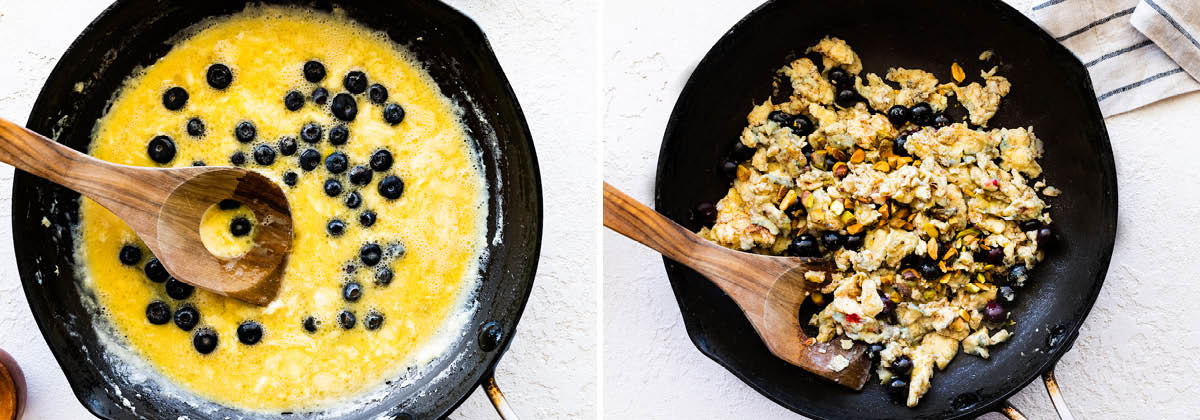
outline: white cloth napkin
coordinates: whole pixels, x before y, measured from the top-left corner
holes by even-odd
[[[1200,17],[1200,0],[1050,0],[1032,7],[1032,17],[1039,25],[1080,58],[1089,71],[1101,110],[1106,117],[1122,113],[1165,98],[1200,89]]]

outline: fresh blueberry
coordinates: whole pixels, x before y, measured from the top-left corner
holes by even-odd
[[[192,162],[192,166],[197,167],[201,167],[206,166],[206,163],[205,162],[200,160],[197,160]]]
[[[376,104],[382,104],[386,101],[388,97],[388,93],[387,89],[383,86],[379,84],[372,84],[368,89],[368,97],[370,101]]]
[[[342,328],[347,330],[351,329],[355,326],[356,322],[356,318],[352,311],[345,310],[341,310],[337,315],[337,319],[339,324]]]
[[[837,250],[843,247],[845,242],[845,237],[837,232],[831,231],[821,234],[821,241],[827,251],[832,251]]]
[[[881,311],[877,316],[877,318],[884,318],[894,314],[897,306],[895,302],[886,294],[880,294],[882,305],[883,307]]]
[[[218,206],[220,210],[232,210],[237,209],[241,207],[241,203],[239,201],[232,199],[224,199],[219,202]]]
[[[283,174],[282,178],[284,183],[289,186],[295,186],[298,181],[298,175],[292,171],[288,171]]]
[[[740,141],[735,141],[731,153],[732,159],[736,161],[745,161],[753,157],[755,153],[755,148],[747,146],[739,140]]]
[[[166,164],[172,161],[176,154],[176,147],[172,139],[165,135],[157,135],[148,143],[147,152],[150,158],[155,162],[161,164]]]
[[[360,224],[364,227],[369,227],[373,225],[376,221],[377,217],[375,211],[367,210],[360,214],[359,218]]]
[[[869,359],[874,363],[878,363],[880,359],[880,354],[885,348],[882,344],[874,343],[869,346],[867,351]]]
[[[258,322],[252,321],[244,321],[237,327],[237,335],[240,342],[246,345],[253,345],[258,343],[262,338],[264,333],[263,328]]]
[[[329,133],[329,139],[331,144],[336,146],[344,144],[348,141],[349,131],[345,125],[339,124],[331,129]]]
[[[865,237],[862,233],[857,234],[851,234],[847,235],[845,239],[844,248],[848,250],[852,250],[856,251],[860,249],[863,245]]]
[[[189,94],[184,88],[176,86],[168,89],[162,94],[162,103],[167,109],[173,111],[181,109],[186,103],[189,98]]]
[[[910,110],[910,117],[912,122],[918,125],[927,126],[931,124],[934,118],[932,107],[928,103],[922,102],[912,106]]]
[[[373,173],[369,168],[360,165],[350,169],[348,176],[350,183],[356,185],[366,185],[373,179]]]
[[[723,175],[729,180],[736,178],[736,174],[738,165],[736,162],[730,161],[725,161],[721,163],[720,169]]]
[[[1042,225],[1041,221],[1034,219],[1023,221],[1018,224],[1019,227],[1022,232],[1038,231],[1037,230],[1041,229]]]
[[[118,256],[119,261],[123,264],[129,266],[137,264],[142,259],[142,251],[137,245],[130,245],[126,244],[120,250]]]
[[[1056,241],[1057,236],[1049,226],[1043,227],[1037,231],[1037,238],[1039,247],[1047,247],[1053,245]]]
[[[328,90],[322,87],[316,87],[311,94],[311,100],[315,103],[319,105],[323,105],[328,102],[329,94]]]
[[[339,152],[335,152],[326,157],[325,162],[325,166],[330,173],[338,174],[347,170],[348,166],[348,159],[345,153]]]
[[[848,108],[852,107],[862,99],[855,90],[847,88],[839,90],[836,94],[835,101],[837,105],[843,108]]]
[[[895,376],[906,377],[911,373],[913,366],[911,359],[906,356],[900,356],[892,361],[890,369]]]
[[[375,284],[379,286],[386,286],[390,284],[394,277],[394,274],[392,270],[386,267],[381,267],[376,270],[375,275]]]
[[[1007,319],[1007,312],[999,302],[994,300],[987,303],[983,311],[983,316],[986,321],[994,323],[998,323]]]
[[[384,322],[384,318],[382,314],[378,312],[374,311],[369,311],[364,318],[364,327],[368,330],[376,330],[380,328]]]
[[[264,144],[260,144],[254,148],[253,155],[255,160],[259,165],[268,166],[274,163],[276,156],[276,152],[270,145]]]
[[[1016,295],[1015,291],[1012,287],[1006,286],[1000,286],[997,291],[997,300],[1003,305],[1010,305],[1014,303],[1016,299]]]
[[[198,311],[193,306],[184,306],[175,311],[173,319],[176,326],[185,331],[191,331],[198,323],[200,315]]]
[[[995,247],[988,250],[986,256],[986,261],[991,264],[996,265],[1002,264],[1005,256],[1003,248]]]
[[[166,324],[170,319],[171,314],[169,305],[164,302],[155,300],[147,306],[146,313],[146,317],[151,324],[158,325]]]
[[[367,266],[374,266],[379,263],[382,258],[382,249],[378,244],[372,243],[366,243],[360,249],[360,260]]]
[[[708,225],[714,223],[718,213],[716,207],[710,202],[700,202],[694,210],[695,220],[704,225]]]
[[[344,203],[348,208],[353,209],[358,208],[362,203],[362,198],[358,191],[354,191],[347,195]]]
[[[305,101],[304,95],[298,91],[292,90],[287,93],[284,98],[284,104],[286,108],[291,111],[296,111],[300,109],[303,105]]]
[[[933,281],[941,277],[943,273],[936,263],[930,261],[926,261],[920,264],[919,269],[922,278],[928,281]]]
[[[311,316],[306,316],[302,322],[303,327],[306,332],[311,333],[315,333],[319,326],[319,321],[315,317]]]
[[[318,166],[321,157],[319,152],[314,149],[307,149],[299,155],[299,163],[301,168],[306,171],[310,171],[314,169]]]
[[[945,127],[950,125],[953,123],[951,119],[944,114],[938,114],[933,118],[932,125],[935,127]]]
[[[144,272],[150,281],[157,283],[166,282],[170,275],[165,268],[157,258],[151,258],[144,267]]]
[[[167,295],[172,298],[178,300],[182,300],[191,296],[194,291],[194,286],[180,281],[172,277],[166,281],[165,288]]]
[[[354,94],[358,94],[363,92],[366,90],[368,82],[367,77],[362,71],[352,71],[347,73],[343,80],[343,85],[346,90]]]
[[[359,300],[362,296],[363,292],[361,285],[356,282],[347,282],[343,287],[342,291],[342,295],[343,299],[349,302],[355,302]]]
[[[1009,285],[1014,286],[1022,286],[1028,281],[1029,271],[1028,267],[1022,264],[1018,264],[1011,268],[1008,273],[1007,278]]]
[[[206,131],[205,123],[198,118],[194,117],[189,119],[186,125],[186,132],[190,135],[194,137],[203,137]]]
[[[313,83],[319,82],[325,78],[326,74],[326,70],[323,64],[314,60],[309,60],[303,66],[303,73],[306,80]]]
[[[380,172],[385,171],[391,168],[393,164],[393,158],[391,153],[384,148],[373,153],[369,159],[369,163],[372,170]]]
[[[250,233],[252,226],[251,222],[246,217],[235,217],[230,223],[230,232],[233,236],[238,237],[244,236]]]
[[[381,180],[378,185],[378,191],[381,196],[388,199],[397,199],[402,195],[404,188],[404,183],[400,178],[394,175],[388,175]]]
[[[331,197],[336,197],[342,193],[343,189],[341,182],[335,179],[329,179],[325,181],[323,189],[326,194]]]
[[[801,115],[796,115],[792,120],[791,128],[794,134],[798,136],[807,136],[815,131],[815,124],[807,116]]]
[[[218,344],[218,337],[216,333],[210,329],[205,328],[196,333],[193,338],[193,344],[195,349],[202,354],[208,354],[215,350]]]
[[[894,141],[892,150],[894,155],[901,156],[910,156],[909,152],[906,148],[907,142],[911,133],[901,133]]]
[[[784,112],[780,111],[772,111],[768,114],[767,119],[774,122],[783,127],[790,126],[792,122],[792,116]]]
[[[383,117],[386,122],[391,125],[396,125],[402,122],[405,116],[405,111],[401,106],[395,103],[389,103],[384,108],[382,112]]]
[[[820,250],[816,240],[811,234],[803,234],[794,238],[792,242],[789,245],[788,250],[791,255],[799,257],[820,257]]]
[[[300,132],[300,138],[307,143],[316,143],[320,141],[323,134],[323,130],[321,126],[313,121],[303,126]]]
[[[233,77],[232,73],[229,67],[223,64],[218,63],[208,67],[206,77],[208,84],[215,89],[222,90],[226,88],[231,84]]]
[[[296,153],[298,149],[297,143],[295,137],[285,136],[280,139],[278,143],[279,153],[284,156],[290,156]]]
[[[348,122],[353,121],[357,113],[357,105],[354,99],[351,95],[344,93],[340,93],[333,97],[330,109],[334,116],[340,120]]]
[[[846,71],[842,68],[834,67],[827,72],[827,77],[834,85],[840,88],[845,88],[853,85],[853,77]]]
[[[887,111],[887,117],[894,127],[901,127],[910,120],[911,116],[909,109],[901,105],[894,105]]]
[[[886,384],[886,390],[888,394],[894,401],[901,402],[906,402],[909,389],[908,383],[904,380],[899,378],[894,378]]]
[[[340,220],[334,219],[327,223],[327,233],[332,236],[339,236],[344,233],[345,229],[345,223]]]
[[[239,142],[246,143],[254,140],[257,133],[256,127],[251,121],[241,121],[236,126],[234,132],[236,138]]]

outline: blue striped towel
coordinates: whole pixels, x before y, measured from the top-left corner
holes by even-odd
[[[1107,117],[1131,110],[1162,99],[1200,89],[1200,4],[1196,0],[1050,0],[1033,7],[1032,16],[1037,23],[1080,58],[1088,68],[1102,112]]]

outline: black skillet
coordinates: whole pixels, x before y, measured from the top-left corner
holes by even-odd
[[[430,370],[405,373],[406,384],[390,380],[385,398],[363,402],[352,412],[335,416],[348,419],[386,418],[423,419],[443,417],[460,404],[481,383],[499,407],[506,407],[492,378],[494,367],[510,342],[530,292],[539,255],[542,221],[540,180],[530,133],[514,94],[483,33],[471,20],[449,6],[433,1],[409,0],[382,2],[364,1],[339,4],[349,17],[387,34],[397,43],[407,46],[428,69],[443,93],[465,109],[463,119],[485,163],[490,195],[488,227],[489,247],[490,258],[481,270],[482,284],[477,293],[477,308],[469,322],[469,329]],[[79,401],[93,414],[106,419],[159,418],[333,418],[336,414],[315,412],[265,414],[249,413],[211,403],[190,406],[169,395],[178,388],[160,380],[133,384],[122,372],[124,363],[105,358],[106,348],[99,342],[92,324],[107,322],[82,306],[70,229],[78,220],[78,194],[18,170],[14,183],[12,216],[17,263],[29,304],[40,328]],[[111,6],[87,27],[61,58],[39,96],[26,126],[78,150],[86,150],[95,121],[104,112],[107,100],[136,66],[150,64],[170,50],[167,40],[201,19],[240,11],[244,5],[237,1],[210,1],[122,0]],[[301,5],[329,11],[333,5],[325,1],[301,1]]]
[[[867,71],[883,74],[889,66],[931,70],[942,81],[951,80],[949,66],[957,60],[969,74],[966,83],[979,79],[979,70],[992,67],[976,59],[983,50],[993,49],[1000,73],[1014,85],[991,125],[995,127],[1032,126],[1045,143],[1044,165],[1047,182],[1062,189],[1062,196],[1048,199],[1061,244],[1032,273],[1031,285],[1018,291],[1019,302],[1011,311],[1017,322],[1012,340],[993,349],[990,360],[962,354],[933,378],[931,390],[914,409],[891,403],[875,379],[861,393],[836,386],[771,356],[733,302],[711,283],[680,264],[664,261],[690,337],[699,349],[757,391],[781,405],[809,417],[832,419],[896,418],[971,418],[992,410],[1011,408],[1004,401],[1038,376],[1052,372],[1054,364],[1072,344],[1101,287],[1109,263],[1116,230],[1117,199],[1114,160],[1105,127],[1087,72],[1078,59],[1017,11],[999,1],[922,1],[888,2],[857,0],[831,2],[778,0],[757,8],[725,34],[700,62],[681,93],[669,121],[660,152],[655,204],[658,211],[693,230],[702,227],[690,214],[697,203],[718,201],[730,185],[717,166],[726,159],[746,122],[745,117],[753,105],[771,97],[774,72],[827,34],[847,40],[863,60]],[[1052,375],[1046,375],[1053,395]]]

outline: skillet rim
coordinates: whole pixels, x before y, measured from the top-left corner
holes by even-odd
[[[1104,230],[1110,233],[1100,246],[1107,250],[1097,262],[1097,273],[1091,289],[1080,306],[1083,312],[1068,325],[1061,343],[1040,355],[1040,362],[1032,375],[1010,382],[1010,389],[991,397],[991,401],[981,401],[946,418],[955,420],[975,417],[993,411],[1045,372],[1053,370],[1058,361],[1073,345],[1083,324],[1093,307],[1107,275],[1115,242],[1119,209],[1115,162],[1108,131],[1097,100],[1084,103],[1103,129],[1096,140],[1102,171],[1110,176],[1102,177],[1104,193],[1101,199],[1100,211],[1111,210]],[[714,67],[713,63],[722,51],[734,47],[734,38],[756,18],[785,0],[768,0],[747,13],[718,39],[693,69],[677,99],[667,122],[659,152],[654,191],[655,209],[667,207],[663,197],[664,181],[662,174],[675,164],[668,154],[668,147],[678,126],[687,118],[684,114],[682,99],[703,88],[696,76]],[[689,338],[698,350],[759,394],[784,408],[812,418],[825,418],[805,407],[790,405],[768,393],[765,388],[750,380],[749,375],[722,361],[713,353],[706,350],[694,321],[683,314],[681,291],[676,280],[692,270],[666,257],[662,257],[667,274]],[[1083,68],[1085,86],[1094,98],[1095,94],[1090,76],[1079,59],[1065,47],[1018,10],[1000,0],[989,0],[992,6],[1023,26],[1013,29],[1029,32],[1043,41],[1057,54],[1068,58],[1066,64]],[[682,224],[684,220],[674,220]]]
[[[501,143],[521,142],[528,151],[529,166],[525,168],[531,180],[529,219],[536,221],[526,228],[534,239],[521,249],[512,251],[527,257],[528,278],[515,280],[514,286],[524,289],[511,297],[515,304],[505,308],[496,308],[490,304],[498,301],[489,298],[489,314],[513,313],[511,321],[504,324],[500,344],[491,352],[479,351],[481,360],[473,365],[474,374],[464,375],[464,381],[445,389],[459,394],[442,410],[435,409],[439,404],[431,405],[438,418],[443,418],[455,411],[481,386],[483,380],[494,376],[497,365],[506,353],[516,334],[517,327],[530,300],[540,257],[544,225],[543,189],[533,136],[518,98],[486,34],[474,20],[453,6],[437,0],[411,0],[444,10],[452,27],[477,38],[479,42],[471,48],[478,52],[485,65],[498,70],[493,74],[506,97],[511,98],[512,122],[520,135],[518,139],[504,137]],[[20,265],[20,258],[14,253],[24,295],[43,340],[68,383],[77,402],[95,417],[107,419],[112,417],[100,411],[86,400],[95,384],[86,383],[92,377],[85,378],[69,373],[70,360],[50,342],[53,326],[62,323],[50,321],[58,317],[44,305],[36,305],[31,296],[46,297],[27,279],[35,276],[36,268],[28,264]],[[55,95],[49,81],[69,64],[66,56],[90,49],[90,45],[85,45],[88,35],[104,33],[98,25],[137,0],[116,0],[105,8],[81,30],[63,52],[47,76],[38,92],[25,125],[30,128],[41,122],[36,117],[56,114],[42,98]],[[13,231],[17,232],[25,215],[18,211],[18,204],[26,204],[34,200],[14,198],[10,207]],[[13,194],[17,192],[17,184],[49,183],[17,168],[13,180]],[[477,341],[475,325],[466,325],[462,336],[457,341],[467,344]],[[315,3],[328,4],[319,0],[283,1],[312,9]],[[349,3],[352,7],[354,0],[332,0],[334,4]],[[506,160],[507,153],[502,152],[496,156],[497,162]],[[489,316],[488,320],[503,320],[503,317]],[[274,3],[280,0],[259,0],[263,3]],[[14,234],[15,249],[21,249],[16,242],[19,238]],[[51,132],[38,132],[50,138]],[[205,17],[219,16],[219,12]]]

